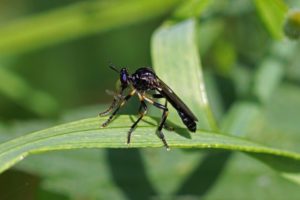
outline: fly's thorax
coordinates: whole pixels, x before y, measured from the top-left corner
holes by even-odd
[[[152,70],[148,68],[139,68],[131,77],[132,86],[138,90],[142,91],[155,90],[158,86],[158,82],[156,76]]]

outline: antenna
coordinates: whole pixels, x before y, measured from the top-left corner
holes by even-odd
[[[120,71],[115,67],[117,66],[114,66],[111,62],[109,65],[110,68],[118,73],[120,73]]]

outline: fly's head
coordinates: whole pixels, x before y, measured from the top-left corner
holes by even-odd
[[[130,75],[129,75],[127,70],[126,68],[122,68],[120,71],[120,80],[122,89],[124,89],[128,87],[130,79],[131,79]]]
[[[127,69],[125,68],[121,68],[121,70],[118,70],[115,66],[111,65],[109,65],[109,67],[118,73],[119,73],[120,77],[121,89],[121,91],[125,90],[128,86],[131,80],[131,76],[129,74]]]

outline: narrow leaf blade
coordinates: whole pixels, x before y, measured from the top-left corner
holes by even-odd
[[[159,77],[171,87],[174,91],[191,109],[198,118],[199,120],[199,127],[202,129],[211,130],[215,130],[217,129],[215,120],[212,114],[207,97],[201,66],[197,45],[196,36],[196,22],[193,20],[187,20],[175,25],[167,25],[163,26],[156,31],[152,40],[152,54],[154,67]],[[176,111],[169,113],[177,115]],[[174,118],[176,116],[170,116]]]
[[[162,147],[163,145],[159,138],[154,134],[156,129],[157,119],[146,117],[134,134],[132,138],[132,143],[128,146],[125,142],[127,132],[129,128],[128,124],[131,124],[134,119],[132,116],[119,116],[110,126],[110,128],[99,128],[104,119],[94,118],[90,118],[69,123],[47,129],[36,132],[5,142],[0,145],[0,173],[22,160],[30,154],[56,150],[86,148],[122,148],[153,147]],[[183,129],[176,127],[176,132],[164,131],[168,142],[171,148],[179,147],[180,148],[190,148],[221,149],[241,151],[257,155],[267,155],[268,157],[284,159],[290,161],[287,167],[287,171],[292,165],[294,172],[299,172],[300,155],[296,153],[268,147],[235,137],[204,131],[198,131],[192,134]],[[281,171],[285,171],[284,162],[281,167]]]

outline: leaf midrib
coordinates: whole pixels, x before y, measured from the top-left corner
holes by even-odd
[[[212,136],[220,139],[221,141],[223,136],[227,140],[231,138],[235,140],[234,143],[239,142],[243,143],[242,145],[236,144],[218,143],[211,144],[195,143],[194,144],[192,140],[191,143],[180,143],[180,140],[172,138],[168,139],[171,147],[188,148],[201,148],[235,150],[253,153],[266,153],[271,155],[287,157],[293,159],[300,160],[300,155],[294,152],[290,151],[282,150],[275,148],[256,143],[256,142],[249,141],[239,137],[223,135],[209,131],[204,132],[199,130],[195,133],[203,135],[205,139],[211,140],[211,138],[207,138],[207,136],[211,137]],[[100,129],[96,128],[89,128],[81,130],[76,130],[65,132],[61,132],[66,128],[61,127],[66,125],[59,125],[55,127],[41,131],[38,131],[28,135],[19,137],[13,140],[7,142],[0,145],[1,150],[5,149],[5,145],[9,145],[5,152],[0,154],[0,157],[10,153],[12,151],[18,151],[21,149],[39,142],[54,138],[65,135],[68,135],[84,133],[92,131],[96,131]],[[82,144],[82,148],[86,147],[87,148],[97,147],[101,146],[101,142],[86,142],[86,141]],[[44,135],[44,137],[36,138],[31,137],[37,134],[41,134],[44,132],[50,131],[59,128],[60,128],[59,132],[49,135]],[[66,147],[69,145],[74,145],[74,148],[79,148],[73,143],[66,143],[60,146],[55,146],[55,149],[71,149],[72,147]],[[138,140],[137,144],[148,144],[153,147],[157,146],[157,142],[153,142]],[[28,153],[42,151],[42,149],[38,148],[35,151],[34,148],[28,151]],[[108,129],[122,129],[127,126],[119,126],[117,127],[111,127]],[[145,124],[138,127],[142,128],[153,127],[153,126]],[[78,123],[83,121],[87,121],[96,118],[90,118],[78,121]],[[67,126],[68,126],[73,124],[77,122],[70,122]],[[109,147],[109,141],[104,143]],[[20,143],[16,145],[15,143],[20,142],[18,141],[22,141],[21,146]],[[111,144],[116,144],[116,142],[112,142]],[[87,125],[81,124],[82,127]],[[25,136],[27,140],[23,140]],[[44,148],[51,150],[51,146],[50,148]],[[133,147],[137,147],[134,144]],[[204,143],[208,141],[203,141]],[[155,133],[153,136],[155,137]]]

